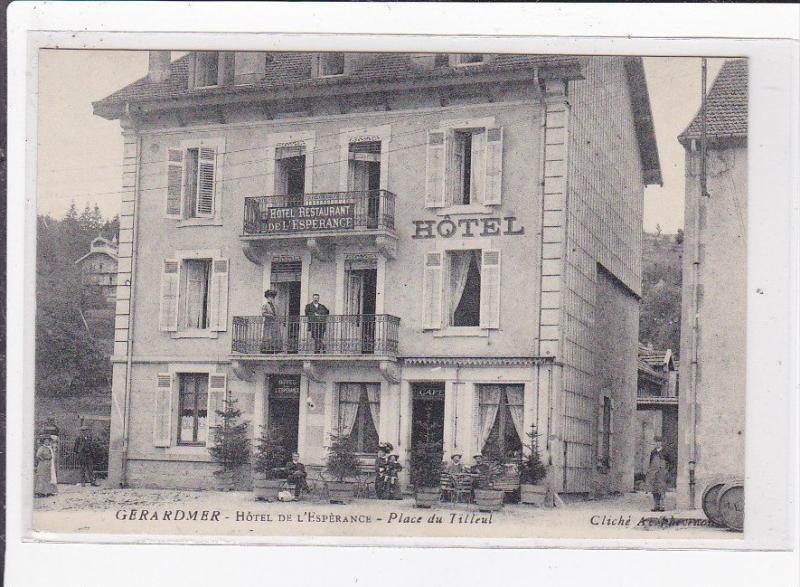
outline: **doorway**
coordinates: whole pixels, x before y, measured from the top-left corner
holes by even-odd
[[[301,294],[301,276],[302,262],[297,260],[272,261],[270,281],[272,288],[276,291],[275,306],[281,328],[282,339],[286,352],[297,352],[298,348],[300,332]]]
[[[441,460],[443,456],[443,447],[445,388],[444,382],[424,382],[412,384],[412,406],[411,419],[412,423],[411,440],[412,455],[415,448],[422,444],[435,446]]]
[[[358,198],[356,202],[357,216],[366,213],[367,228],[374,228],[378,226],[380,199],[381,169],[381,141],[367,141],[366,142],[350,143],[349,148],[349,168],[348,191],[363,193],[366,199]]]
[[[346,313],[348,317],[344,343],[351,352],[370,354],[375,350],[377,286],[377,272],[376,261],[368,260],[366,262],[348,261],[346,265]]]
[[[267,383],[268,389],[268,402],[267,425],[268,430],[273,431],[281,440],[282,447],[289,452],[296,452],[298,447],[299,417],[300,375],[269,375]]]

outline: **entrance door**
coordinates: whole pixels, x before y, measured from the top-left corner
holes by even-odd
[[[301,282],[299,281],[287,281],[276,283],[275,288],[277,292],[275,304],[282,327],[283,338],[286,343],[287,352],[297,352],[300,329],[299,319],[301,302]]]
[[[430,382],[426,383],[413,383],[412,388],[412,412],[411,417],[412,423],[411,446],[412,452],[422,444],[435,446],[440,461],[443,457],[444,408],[445,392],[445,384],[441,382]]]
[[[268,429],[275,432],[281,440],[283,447],[290,452],[296,452],[298,447],[300,379],[300,375],[270,375],[267,382],[268,388],[268,404],[267,425]]]
[[[350,351],[370,354],[374,352],[375,346],[375,320],[376,300],[377,268],[368,269],[349,269],[346,276],[347,280],[346,312],[350,317],[346,335],[346,343]]]

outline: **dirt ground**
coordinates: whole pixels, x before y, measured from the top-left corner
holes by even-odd
[[[331,505],[320,496],[306,496],[299,502],[257,502],[251,492],[229,492],[141,489],[117,489],[60,485],[58,495],[34,500],[33,529],[46,533],[147,534],[205,536],[348,536],[411,537],[418,536],[492,538],[553,538],[726,539],[741,538],[742,534],[707,525],[704,514],[698,510],[652,513],[650,495],[641,492],[612,496],[606,499],[573,501],[558,508],[540,508],[519,504],[505,504],[501,511],[490,514],[478,512],[475,505],[442,503],[435,509],[417,509],[412,498],[395,501],[360,499],[346,505]],[[674,496],[668,496],[668,503],[674,503]]]

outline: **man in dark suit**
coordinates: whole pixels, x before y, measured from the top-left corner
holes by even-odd
[[[324,338],[326,330],[326,323],[327,317],[330,313],[327,307],[319,302],[320,297],[319,294],[313,294],[311,303],[307,304],[304,311],[305,315],[308,319],[308,328],[314,341],[314,353],[325,352]]]
[[[661,436],[654,439],[656,444],[650,455],[649,466],[646,476],[646,481],[649,491],[653,494],[654,504],[653,512],[664,512],[663,502],[662,502],[664,495],[667,491],[667,484],[668,462],[663,450]]]
[[[77,457],[80,470],[80,485],[84,487],[87,482],[93,486],[97,485],[94,474],[94,445],[87,426],[80,427],[80,435],[76,438],[73,449],[74,453]]]
[[[286,464],[287,476],[287,480],[289,484],[294,486],[294,493],[296,498],[300,497],[302,491],[310,492],[307,482],[307,473],[304,464],[301,463],[299,459],[299,454],[295,452],[292,455],[292,460]]]

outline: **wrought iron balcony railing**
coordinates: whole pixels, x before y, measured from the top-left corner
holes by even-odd
[[[395,194],[386,190],[369,190],[363,191],[331,192],[273,196],[251,197],[245,198],[244,210],[243,233],[247,236],[261,236],[301,234],[306,235],[318,232],[335,232],[345,234],[352,231],[377,230],[394,230]]]
[[[393,356],[397,354],[400,318],[389,315],[329,315],[323,319],[316,317],[294,316],[269,320],[262,316],[237,316],[233,318],[232,352],[241,354],[288,355],[366,355]]]

